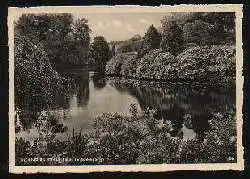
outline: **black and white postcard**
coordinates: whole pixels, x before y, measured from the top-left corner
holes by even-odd
[[[9,162],[10,173],[25,173],[48,172],[53,173],[107,171],[152,171],[195,170],[244,170],[242,139],[242,122],[243,80],[242,71],[243,61],[242,38],[242,5],[227,5],[186,5],[153,7],[133,6],[48,7],[20,8],[9,8],[8,18],[9,50]]]

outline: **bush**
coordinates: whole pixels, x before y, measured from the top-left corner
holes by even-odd
[[[17,157],[42,156],[54,156],[90,159],[90,161],[66,161],[61,164],[129,164],[144,163],[142,164],[163,163],[173,164],[182,163],[198,163],[221,162],[236,162],[236,121],[233,110],[222,113],[215,113],[209,121],[211,130],[206,133],[204,139],[184,139],[180,137],[171,137],[170,132],[172,123],[165,123],[159,120],[154,117],[154,110],[147,109],[139,113],[136,106],[133,103],[130,108],[130,114],[110,113],[103,113],[95,118],[94,131],[88,134],[75,133],[65,141],[61,141],[50,138],[47,142],[47,147],[42,152],[39,144],[43,141],[39,139],[32,145],[28,142],[22,139],[16,139],[16,149]],[[51,165],[60,164],[60,162],[54,161]]]
[[[172,69],[170,65],[175,60],[174,57],[169,52],[165,53],[158,49],[151,51],[143,57],[142,57],[138,63],[136,72],[135,76],[138,78],[155,79],[167,79],[167,77],[166,75],[171,72]]]
[[[208,45],[217,43],[217,40],[212,33],[214,29],[214,27],[213,25],[206,22],[204,22],[200,20],[195,20],[194,22],[190,22],[186,23],[183,27],[183,31],[184,41],[187,43],[195,43],[201,45]]]
[[[121,67],[123,63],[128,62],[131,60],[135,59],[135,55],[127,54],[118,54],[114,56],[107,62],[105,73],[106,71],[106,74],[111,75],[119,75],[117,76],[121,75],[121,69],[122,69]],[[123,72],[126,67],[124,65],[123,70]]]
[[[201,46],[196,46],[192,43],[189,47],[176,57],[175,57],[168,52],[164,52],[159,49],[151,50],[145,55],[141,58],[136,58],[135,55],[121,54],[114,56],[108,63],[106,67],[106,73],[120,76],[131,77],[139,79],[168,80],[177,80],[189,82],[197,82],[208,85],[213,88],[227,89],[235,85],[235,80],[236,66],[235,49],[233,46],[225,45]]]
[[[227,87],[225,86],[231,83],[229,82],[234,80],[236,67],[235,49],[233,46],[221,45],[216,45],[212,46],[194,47],[186,50],[182,53],[177,56],[176,61],[173,65],[178,71],[178,78],[185,80],[200,81],[204,80],[211,84]]]
[[[120,74],[123,76],[132,77],[136,76],[135,75],[138,64],[138,59],[134,57],[133,59],[132,56],[123,61],[122,66],[121,64],[121,69]]]
[[[17,108],[22,109],[35,110],[39,110],[36,108],[41,108],[45,109],[55,102],[55,99],[59,96],[63,94],[63,79],[53,68],[50,62],[44,49],[43,44],[36,41],[36,39],[19,35],[17,34],[15,37],[15,78],[15,104]]]

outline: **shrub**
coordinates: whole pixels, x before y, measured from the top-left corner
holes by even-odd
[[[167,79],[167,73],[171,73],[170,72],[172,69],[170,65],[174,60],[174,56],[172,56],[169,52],[165,53],[158,49],[151,51],[142,58],[140,60],[138,63],[138,65],[135,76],[138,78],[157,79]]]
[[[118,75],[118,77],[121,73],[121,71],[122,67],[121,69],[122,64],[130,61],[131,60],[135,59],[135,55],[127,54],[118,54],[114,56],[107,62],[106,69],[106,74],[111,75]],[[126,64],[123,68],[123,74],[125,69],[126,69]]]
[[[133,77],[135,76],[136,71],[138,64],[138,59],[134,57],[135,58],[129,57],[131,58],[127,58],[127,60],[124,60],[121,66],[121,70],[120,73],[122,76]]]
[[[173,65],[178,71],[178,76],[180,79],[187,80],[200,81],[204,80],[211,84],[227,87],[225,86],[229,84],[230,80],[232,81],[235,76],[235,70],[236,70],[235,66],[236,62],[235,55],[235,49],[233,46],[221,45],[215,45],[213,46],[194,47],[186,50],[182,53],[177,56],[176,61]]]
[[[52,104],[53,104],[58,95],[62,95],[64,90],[63,87],[63,79],[53,68],[49,60],[45,51],[42,43],[37,42],[35,38],[22,36],[17,34],[15,37],[15,74],[14,78],[15,82],[15,103],[17,108],[22,109],[35,110],[39,110],[36,108],[48,108]],[[57,88],[54,87],[57,86]]]
[[[106,73],[108,74],[121,75],[127,77],[132,77],[140,79],[173,80],[178,80],[190,82],[199,82],[203,84],[206,84],[213,88],[218,89],[227,89],[235,85],[235,80],[236,63],[235,54],[235,49],[233,46],[225,45],[201,46],[196,46],[190,43],[190,47],[185,50],[180,54],[176,58],[168,52],[163,52],[159,49],[151,50],[145,55],[141,58],[137,58],[133,55],[124,54],[120,54],[113,57],[108,63],[106,67]]]
[[[185,163],[197,163],[220,162],[236,162],[236,123],[234,110],[221,113],[216,113],[209,121],[211,128],[206,134],[204,140],[195,138],[191,139],[184,139],[180,137],[170,137],[171,123],[163,123],[154,117],[154,110],[147,109],[141,113],[133,103],[130,108],[130,114],[110,113],[103,113],[95,118],[94,131],[88,134],[74,133],[67,140],[63,141],[52,139],[48,141],[47,146],[43,152],[40,147],[41,140],[37,140],[37,142],[32,145],[28,142],[22,139],[16,139],[16,151],[17,157],[30,156],[55,156],[75,158],[87,158],[91,160],[79,162],[75,161],[66,161],[62,163],[55,161],[51,165],[60,164],[120,164],[151,163],[166,163],[170,164]]]

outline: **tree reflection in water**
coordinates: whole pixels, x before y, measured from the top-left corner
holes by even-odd
[[[193,130],[193,131],[198,139],[203,139],[210,127],[208,122],[212,115],[217,112],[224,113],[228,111],[235,111],[235,91],[233,90],[229,92],[216,92],[200,86],[183,84],[172,84],[164,82],[141,81],[137,80],[131,80],[119,78],[105,78],[104,74],[93,73],[93,76],[89,76],[89,72],[78,72],[67,73],[65,76],[68,80],[65,86],[67,93],[60,97],[58,96],[55,100],[55,105],[48,110],[51,111],[58,111],[62,110],[63,114],[60,118],[66,119],[70,104],[69,100],[76,96],[77,106],[84,110],[89,105],[90,93],[95,91],[90,91],[90,80],[92,80],[94,88],[92,89],[97,90],[100,95],[103,94],[101,90],[105,88],[108,84],[115,88],[121,95],[125,92],[137,100],[141,109],[146,110],[147,108],[155,110],[154,117],[166,123],[171,123],[172,129],[169,134],[173,137],[178,137],[183,138],[183,130]],[[41,111],[47,110],[43,106],[37,105],[36,110],[31,110],[27,109],[19,113],[19,122],[23,130],[30,129],[37,120]],[[20,127],[16,126],[16,132],[20,131]],[[95,98],[96,101],[101,100]],[[110,90],[110,88],[107,89],[104,90]]]
[[[106,80],[104,74],[94,73],[92,80],[93,79],[94,88],[97,89],[101,89],[105,87],[106,85]]]
[[[192,129],[196,133],[196,137],[201,140],[205,137],[205,133],[209,130],[210,127],[208,122],[211,118],[214,113],[219,112],[225,112],[231,110],[235,108],[235,94],[233,90],[229,92],[216,92],[212,90],[208,90],[201,86],[193,86],[182,84],[170,84],[162,82],[153,82],[133,80],[127,80],[113,79],[110,84],[120,91],[128,91],[129,93],[137,98],[140,105],[143,110],[148,108],[156,110],[155,117],[165,122],[170,120],[172,127],[170,134],[174,137],[183,137],[183,125],[188,129]]]
[[[82,107],[87,106],[89,99],[89,77],[87,76],[78,76],[74,78],[75,82],[75,83],[77,86],[77,91],[76,93],[77,97],[77,101],[78,105]]]

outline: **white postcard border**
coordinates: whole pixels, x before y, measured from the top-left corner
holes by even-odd
[[[242,38],[242,19],[243,15],[242,10],[242,5],[238,4],[230,5],[232,4],[215,4],[213,5],[186,5],[164,6],[153,7],[145,6],[101,6],[63,7],[43,7],[21,8],[10,7],[8,13],[8,25],[9,47],[9,171],[12,173],[35,173],[39,172],[52,173],[64,173],[68,172],[75,173],[98,172],[109,171],[136,172],[140,171],[155,172],[183,170],[200,170],[204,171],[213,170],[243,170],[244,168],[243,150],[242,141],[242,130],[243,120],[242,116],[243,94],[243,84],[244,80],[242,72],[243,70],[243,61]],[[219,163],[197,164],[158,164],[124,165],[93,165],[71,166],[15,166],[15,125],[14,118],[15,114],[14,107],[14,21],[24,13],[84,13],[82,14],[91,13],[120,13],[122,12],[131,12],[135,13],[146,12],[154,13],[165,12],[235,12],[236,16],[236,107],[237,129],[237,163]]]

